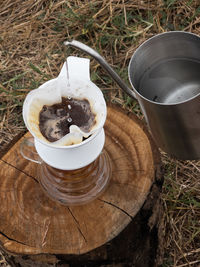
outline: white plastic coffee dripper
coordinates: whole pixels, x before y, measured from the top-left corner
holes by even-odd
[[[23,109],[23,118],[27,128],[34,137],[35,147],[42,160],[51,166],[63,170],[72,170],[81,168],[88,165],[98,157],[104,147],[105,137],[103,126],[105,122],[107,113],[105,100],[101,91],[90,79],[89,68],[89,59],[69,56],[64,64],[58,77],[47,82],[42,85],[28,94],[24,102]],[[69,97],[79,99],[86,99],[89,101],[92,111],[95,115],[95,123],[92,127],[89,132],[85,132],[75,125],[70,125],[70,133],[59,140],[55,142],[49,142],[41,133],[39,129],[39,114],[44,105],[52,105],[61,102],[61,97]],[[88,139],[82,141],[84,136]]]

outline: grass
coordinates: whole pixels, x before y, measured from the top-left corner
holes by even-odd
[[[165,209],[165,218],[166,240],[166,247],[171,248],[168,249],[166,263],[170,258],[172,263],[175,264],[171,266],[198,266],[200,259],[200,219],[200,184],[199,180],[200,168],[200,163],[192,161],[183,161],[185,162],[170,159],[165,155],[163,153],[163,161],[166,167],[166,173],[162,196],[163,202]],[[163,265],[167,267],[172,265]]]
[[[83,52],[70,48],[66,48],[62,43],[67,39],[76,39],[96,49],[113,67],[124,80],[128,83],[127,67],[130,59],[136,48],[147,39],[153,35],[167,31],[182,30],[200,34],[200,11],[199,0],[142,0],[133,1],[127,0],[98,1],[80,0],[48,0],[25,1],[19,0],[0,0],[0,102],[0,147],[4,147],[19,133],[24,129],[21,113],[23,101],[26,94],[48,80],[57,76],[66,57],[70,55],[87,56]],[[165,211],[164,219],[165,225],[165,254],[163,266],[172,266],[176,267],[189,266],[196,267],[200,262],[200,205],[200,186],[199,181],[200,161],[188,161],[184,162],[173,160],[163,153],[162,160],[165,167],[165,180],[163,188],[162,198]],[[126,96],[107,74],[103,70],[96,61],[91,58],[91,78],[102,90],[107,101],[117,103],[135,113],[142,119],[143,116],[137,102]]]

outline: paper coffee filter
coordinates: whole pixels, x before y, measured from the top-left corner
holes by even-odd
[[[24,102],[23,109],[23,116],[26,126],[33,136],[37,138],[41,141],[51,146],[65,146],[70,145],[82,143],[83,137],[87,138],[89,136],[94,134],[100,130],[103,126],[105,122],[106,116],[106,104],[103,95],[101,91],[95,84],[90,81],[89,74],[89,59],[73,57],[67,58],[68,64],[65,62],[58,77],[47,82],[40,86],[39,88],[32,91],[28,94]],[[62,97],[71,98],[81,99],[86,99],[89,101],[92,111],[95,115],[95,123],[91,128],[89,132],[85,132],[75,125],[71,125],[69,129],[70,132],[56,142],[49,142],[41,133],[39,127],[39,114],[42,109],[44,105],[52,105],[57,103],[61,103]],[[69,75],[67,75],[67,66],[68,68]]]

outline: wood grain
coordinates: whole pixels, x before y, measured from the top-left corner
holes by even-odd
[[[106,138],[105,149],[112,161],[112,176],[108,187],[104,193],[97,199],[89,203],[82,206],[68,207],[58,204],[47,197],[43,192],[37,180],[37,164],[26,160],[20,155],[19,148],[21,142],[24,137],[17,142],[0,160],[0,201],[1,205],[0,214],[0,241],[3,249],[9,252],[17,254],[38,254],[42,253],[59,254],[82,254],[92,250],[101,246],[116,236],[126,227],[142,206],[149,193],[152,184],[155,178],[155,159],[153,151],[152,143],[147,132],[143,130],[143,124],[138,121],[133,115],[129,116],[121,109],[114,106],[109,106],[105,128]]]

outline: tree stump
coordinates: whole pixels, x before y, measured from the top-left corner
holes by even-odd
[[[13,266],[104,266],[118,264],[122,266],[156,266],[156,259],[158,252],[160,234],[159,229],[160,204],[159,197],[162,181],[162,176],[160,170],[160,159],[159,154],[145,126],[137,117],[114,105],[109,105],[105,128],[106,140],[104,148],[112,160],[112,176],[108,188],[95,200],[90,203],[80,206],[66,207],[49,199],[43,191],[37,180],[37,164],[24,159],[20,154],[19,147],[23,137],[0,159],[0,242],[3,253],[8,262]]]

